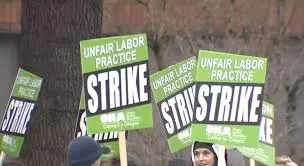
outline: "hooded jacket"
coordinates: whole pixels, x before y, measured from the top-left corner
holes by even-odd
[[[209,149],[215,156],[216,157],[215,161],[215,165],[213,166],[226,166],[225,151],[225,147],[221,145],[209,143],[195,142],[196,143],[192,144],[191,153],[191,157],[193,165],[193,166],[197,166],[196,165],[194,157],[194,152],[195,148],[201,147]],[[201,145],[196,145],[199,144]]]

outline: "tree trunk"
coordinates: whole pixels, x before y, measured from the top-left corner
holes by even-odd
[[[66,165],[66,158],[67,146],[72,139],[74,133],[82,83],[80,59],[79,41],[86,39],[100,37],[102,28],[102,0],[22,0],[23,13],[22,18],[23,31],[20,44],[20,53],[22,60],[22,67],[43,77],[44,80],[39,99],[37,112],[32,115],[31,126],[27,133],[21,156],[21,158],[26,166],[57,166]]]

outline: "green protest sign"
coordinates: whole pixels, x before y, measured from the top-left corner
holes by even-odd
[[[169,148],[171,152],[176,152],[192,144],[191,133],[191,122],[193,118],[193,113],[195,89],[194,83],[196,66],[196,57],[192,57],[179,63],[171,66],[150,76],[151,83],[151,87],[155,101],[159,110],[163,124],[164,125],[168,140]]]
[[[107,133],[101,133],[88,135],[91,137],[101,145],[99,146],[104,146],[108,148],[110,150],[109,153],[103,155],[102,154],[100,159],[103,160],[110,160],[115,158],[119,159],[119,147],[118,136],[118,132],[111,132]],[[86,119],[85,104],[84,91],[82,91],[79,108],[78,118],[77,121],[75,134],[75,138],[82,136],[87,135]]]
[[[153,128],[151,97],[149,88],[148,53],[146,34],[136,34],[138,35],[121,36],[81,41],[80,44],[82,71],[84,83],[85,102],[87,117],[87,129],[89,134],[145,128]]]
[[[211,51],[200,51],[199,54],[196,73],[196,91],[194,117],[192,128],[192,134],[194,141],[208,142],[222,144],[229,147],[240,146],[249,146],[253,147],[257,145],[257,141],[259,130],[259,123],[261,119],[263,95],[267,64],[267,58],[247,56]]]
[[[18,157],[24,141],[24,136],[27,129],[27,125],[31,118],[31,114],[36,106],[36,102],[38,98],[42,82],[42,78],[24,70],[20,68],[17,75],[9,101],[7,105],[6,110],[3,121],[2,120],[0,132],[2,136],[1,143],[1,150],[14,156]]]
[[[275,166],[275,149],[273,139],[274,134],[273,133],[274,125],[273,121],[274,119],[274,110],[273,105],[269,103],[264,101],[263,103],[262,116],[261,122],[259,130],[259,143],[258,143],[256,148],[250,147],[238,147],[238,148],[241,153],[249,158],[256,160],[268,166]]]

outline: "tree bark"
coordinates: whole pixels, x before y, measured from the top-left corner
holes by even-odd
[[[100,37],[102,29],[102,0],[23,0],[22,9],[22,25],[23,31],[20,43],[20,53],[22,60],[22,67],[43,77],[44,81],[39,97],[37,110],[33,115],[31,121],[31,126],[28,130],[20,157],[26,166],[57,166],[66,165],[67,161],[66,155],[68,143],[73,139],[82,83],[79,43],[81,40]]]

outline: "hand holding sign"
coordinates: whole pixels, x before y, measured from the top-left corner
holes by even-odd
[[[248,147],[244,146],[242,147],[238,147],[239,151],[244,155],[253,160],[259,161],[260,162],[269,166],[274,166],[275,164],[275,150],[273,138],[273,134],[274,126],[273,122],[274,116],[274,106],[271,104],[267,102],[263,101],[262,117],[259,129],[259,136],[258,138],[259,142],[256,147]]]
[[[108,147],[102,149],[107,149],[110,151],[107,153],[104,154],[106,155],[101,155],[101,160],[110,160],[115,158],[119,158],[118,132],[117,131],[109,132],[97,133],[88,135],[87,130],[86,117],[84,96],[84,92],[82,89],[80,101],[79,108],[78,116],[76,125],[75,134],[74,133],[75,138],[77,138],[81,136],[88,136],[92,138],[102,147]]]
[[[176,152],[181,149],[186,147],[192,143],[191,136],[191,129],[190,125],[193,119],[193,113],[195,89],[194,80],[196,64],[196,57],[191,57],[177,64],[171,66],[163,70],[153,74],[150,78],[152,87],[153,94],[159,110],[165,129],[168,138],[168,142],[169,146],[171,152]]]
[[[20,68],[18,71],[17,77],[15,81],[13,89],[1,125],[0,132],[5,135],[2,137],[1,150],[14,156],[18,158],[23,143],[25,134],[28,128],[30,119],[35,109],[39,94],[42,83],[42,78],[36,75],[24,70]]]
[[[231,147],[241,145],[257,146],[258,126],[260,122],[265,78],[266,74],[267,58],[240,55],[218,52],[201,50],[199,53],[198,62],[196,73],[196,92],[193,122],[192,128],[193,138],[196,141],[218,143]]]
[[[91,134],[105,132],[129,130],[152,127],[152,110],[149,87],[149,82],[148,78],[149,74],[148,65],[148,51],[146,35],[144,34],[136,34],[138,35],[121,36],[81,41],[80,44],[81,54],[82,72],[84,80],[84,88],[86,108],[88,133]]]

